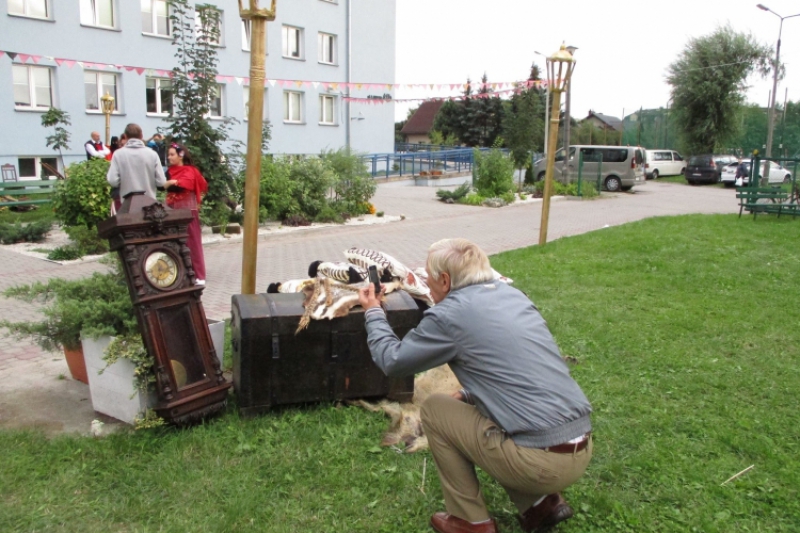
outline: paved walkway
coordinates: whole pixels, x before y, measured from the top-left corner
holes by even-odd
[[[498,209],[445,204],[435,200],[435,188],[416,187],[408,181],[381,184],[373,200],[376,207],[390,215],[405,215],[405,220],[388,224],[304,229],[262,237],[258,244],[257,290],[264,291],[270,282],[306,276],[307,265],[315,259],[344,260],[343,251],[353,246],[382,250],[412,267],[423,266],[428,246],[438,239],[458,236],[474,241],[490,254],[537,244],[541,213],[541,201]],[[88,399],[88,387],[70,379],[59,379],[60,375],[70,376],[62,355],[43,352],[29,341],[18,341],[0,332],[0,370],[4,378],[0,382],[0,427],[38,427],[52,431],[88,430],[89,423],[95,416]],[[735,213],[737,205],[732,190],[650,182],[631,193],[608,195],[593,201],[562,199],[552,202],[548,238],[552,240],[656,216],[702,213]],[[240,292],[242,241],[214,243],[205,247],[208,277],[203,299],[207,317],[217,319],[229,318],[231,296]],[[81,263],[64,266],[6,251],[0,248],[0,290],[18,284],[57,277],[77,279],[105,269],[100,263]],[[21,320],[35,318],[38,314],[36,305],[0,297],[0,319]]]

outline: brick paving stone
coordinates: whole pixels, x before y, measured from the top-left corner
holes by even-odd
[[[388,215],[405,215],[406,220],[385,224],[315,228],[264,235],[258,240],[257,291],[264,291],[270,282],[306,276],[307,265],[315,259],[344,260],[343,251],[353,246],[380,249],[412,267],[423,266],[428,246],[439,239],[458,236],[473,240],[491,254],[537,244],[541,213],[541,201],[497,209],[437,202],[434,187],[416,187],[407,182],[391,182],[379,185],[373,203]],[[650,182],[631,193],[607,195],[592,201],[554,199],[551,206],[548,240],[580,234],[651,217],[697,213],[736,213],[737,207],[734,192],[725,189]],[[242,250],[241,241],[212,243],[205,247],[208,276],[203,301],[207,316],[216,319],[229,319],[231,296],[240,292]],[[0,248],[0,290],[19,284],[59,277],[76,280],[106,269],[105,265],[95,262],[61,265],[7,251]],[[27,340],[18,341],[0,332],[0,353],[18,353],[22,355],[0,360],[8,368],[55,356],[38,349]],[[39,317],[38,305],[0,297],[0,319],[27,320]]]

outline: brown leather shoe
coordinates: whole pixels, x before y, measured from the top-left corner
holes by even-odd
[[[571,518],[574,514],[573,509],[569,506],[560,493],[554,493],[547,496],[544,500],[534,507],[529,508],[523,515],[519,517],[519,521],[522,528],[527,533],[541,533],[547,531],[559,523]]]
[[[473,524],[467,521],[444,512],[438,512],[433,515],[430,522],[431,526],[439,533],[497,533],[496,523],[493,519],[488,521],[477,524]]]

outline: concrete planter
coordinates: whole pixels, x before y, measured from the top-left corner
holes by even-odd
[[[146,409],[155,405],[158,400],[154,392],[144,396],[133,386],[134,364],[127,360],[120,360],[107,367],[103,359],[104,351],[113,339],[107,336],[96,339],[82,339],[83,348],[93,408],[98,412],[115,418],[129,424],[133,424],[136,418],[142,415]],[[224,347],[225,324],[221,321],[208,320],[213,344],[221,365]],[[103,369],[103,374],[97,373]]]

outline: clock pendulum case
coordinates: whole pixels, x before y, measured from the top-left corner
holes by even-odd
[[[126,197],[117,215],[98,224],[99,235],[109,240],[111,250],[119,253],[144,345],[154,361],[158,401],[155,412],[167,421],[179,424],[191,422],[224,408],[231,383],[224,378],[213,346],[201,300],[203,286],[196,286],[190,251],[186,243],[188,225],[192,218],[191,210],[172,210],[141,193],[134,193]]]

